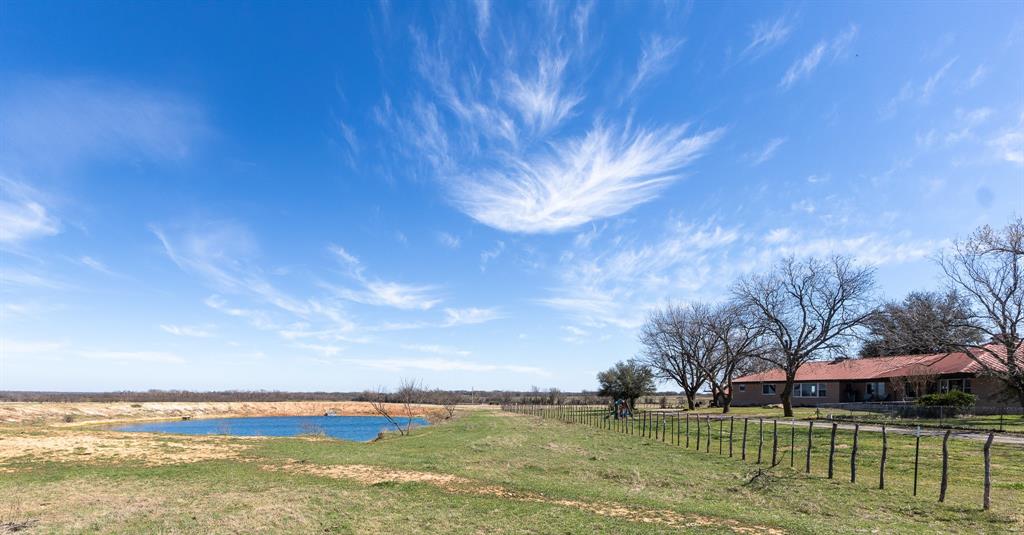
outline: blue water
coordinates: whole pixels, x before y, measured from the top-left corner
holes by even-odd
[[[392,431],[396,430],[385,418],[377,416],[292,416],[288,417],[268,417],[226,418],[168,421],[125,425],[114,427],[115,431],[138,432],[147,432],[206,435],[264,436],[287,437],[322,433],[329,437],[353,441],[369,441],[375,439],[381,431]],[[421,418],[412,418],[413,427],[429,425],[427,421]],[[409,418],[395,418],[404,428]]]

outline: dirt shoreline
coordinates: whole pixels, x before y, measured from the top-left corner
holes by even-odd
[[[377,414],[369,402],[337,401],[288,401],[284,402],[143,402],[139,403],[119,402],[0,402],[0,423],[19,424],[36,423],[67,427],[105,423],[178,419],[186,418],[193,419],[235,417],[276,416],[320,416],[327,414],[350,416],[368,416]],[[439,416],[444,410],[436,405],[414,405],[412,416],[429,418]],[[405,416],[405,408],[398,404],[389,404],[395,414]]]

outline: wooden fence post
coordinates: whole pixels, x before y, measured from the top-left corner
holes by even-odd
[[[859,424],[854,424],[853,446],[851,452],[851,483],[856,483],[856,471],[857,467],[856,460],[858,450],[858,446]]]
[[[795,420],[794,418],[791,422],[791,430],[790,453],[790,462],[792,469],[795,465]]]
[[[778,454],[778,439],[777,420],[773,420],[773,433],[772,456],[772,462],[771,466],[774,467],[778,464],[777,460]]]
[[[763,442],[764,442],[763,431],[763,418],[759,418],[759,440],[758,445],[757,464],[761,464],[762,460]]]
[[[811,456],[812,446],[813,426],[814,422],[812,419],[809,423],[807,439],[806,464],[805,468],[805,472],[809,474],[811,470]]]
[[[983,504],[983,510],[989,510],[991,505],[990,501],[991,483],[991,448],[994,437],[994,433],[990,432],[986,441],[984,448],[984,481]]]
[[[883,441],[881,458],[880,462],[879,489],[884,491],[885,485],[885,470],[887,458],[887,452],[888,448],[887,441],[887,434],[886,427],[883,423],[882,428],[882,437]]]
[[[951,431],[947,430],[944,435],[942,450],[942,467],[939,502],[944,503],[948,486],[948,441]]]
[[[834,463],[835,441],[837,426],[833,421],[832,426],[830,444],[830,448],[828,466],[828,479],[833,479],[834,471]]]
[[[730,415],[729,439],[729,457],[732,458],[733,456],[733,444],[734,422],[734,417]]]
[[[723,440],[724,432],[723,434],[724,424],[724,418],[719,418],[719,454],[722,455],[723,453]]]
[[[748,429],[749,418],[744,418],[743,432],[742,437],[741,456],[741,460],[746,460],[747,429]]]
[[[921,430],[920,426],[918,426],[916,432],[915,451],[914,470],[913,491],[912,495],[916,497],[917,493],[918,485],[919,461]]]
[[[685,427],[686,427],[685,433],[686,431],[686,448],[690,448],[690,415],[688,412],[686,415]]]
[[[696,422],[697,433],[696,434],[696,451],[700,451],[701,439],[701,429],[700,416],[699,413],[696,417],[697,421]]]
[[[707,433],[705,453],[710,453],[711,442],[712,438],[712,429],[710,421],[710,416],[707,416],[706,419]]]

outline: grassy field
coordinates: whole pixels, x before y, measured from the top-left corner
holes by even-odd
[[[981,445],[975,442],[953,441],[948,503],[937,504],[940,440],[923,440],[920,496],[910,497],[913,437],[891,436],[887,490],[877,490],[878,435],[860,434],[859,483],[849,483],[849,435],[840,433],[835,480],[826,480],[827,431],[816,432],[811,476],[800,470],[806,435],[797,437],[797,471],[784,464],[758,477],[751,453],[746,462],[717,455],[717,437],[709,454],[597,428],[486,410],[465,410],[453,421],[365,444],[311,438],[271,439],[122,434],[87,428],[14,425],[0,427],[0,533],[23,527],[30,533],[441,533],[750,533],[921,532],[1004,533],[1024,530],[1024,450],[1000,445],[993,446],[993,510],[981,512]]]

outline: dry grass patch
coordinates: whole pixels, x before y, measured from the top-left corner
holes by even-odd
[[[166,437],[123,433],[90,431],[86,432],[20,433],[4,434],[0,443],[0,470],[11,471],[3,464],[30,458],[34,460],[61,462],[116,462],[131,461],[153,466],[234,458],[247,449],[246,446],[217,437],[196,436],[185,439],[170,439]]]
[[[736,533],[782,534],[784,531],[763,526],[749,526],[733,520],[726,520],[697,515],[686,515],[667,510],[662,510],[548,497],[540,493],[513,491],[500,486],[481,484],[470,479],[453,475],[394,469],[364,465],[314,465],[300,461],[293,461],[284,465],[264,465],[263,470],[282,471],[351,480],[370,485],[388,482],[399,483],[415,482],[429,484],[449,492],[464,493],[487,496],[495,496],[516,501],[568,507],[606,517],[648,524],[656,524],[679,528],[726,527]]]

